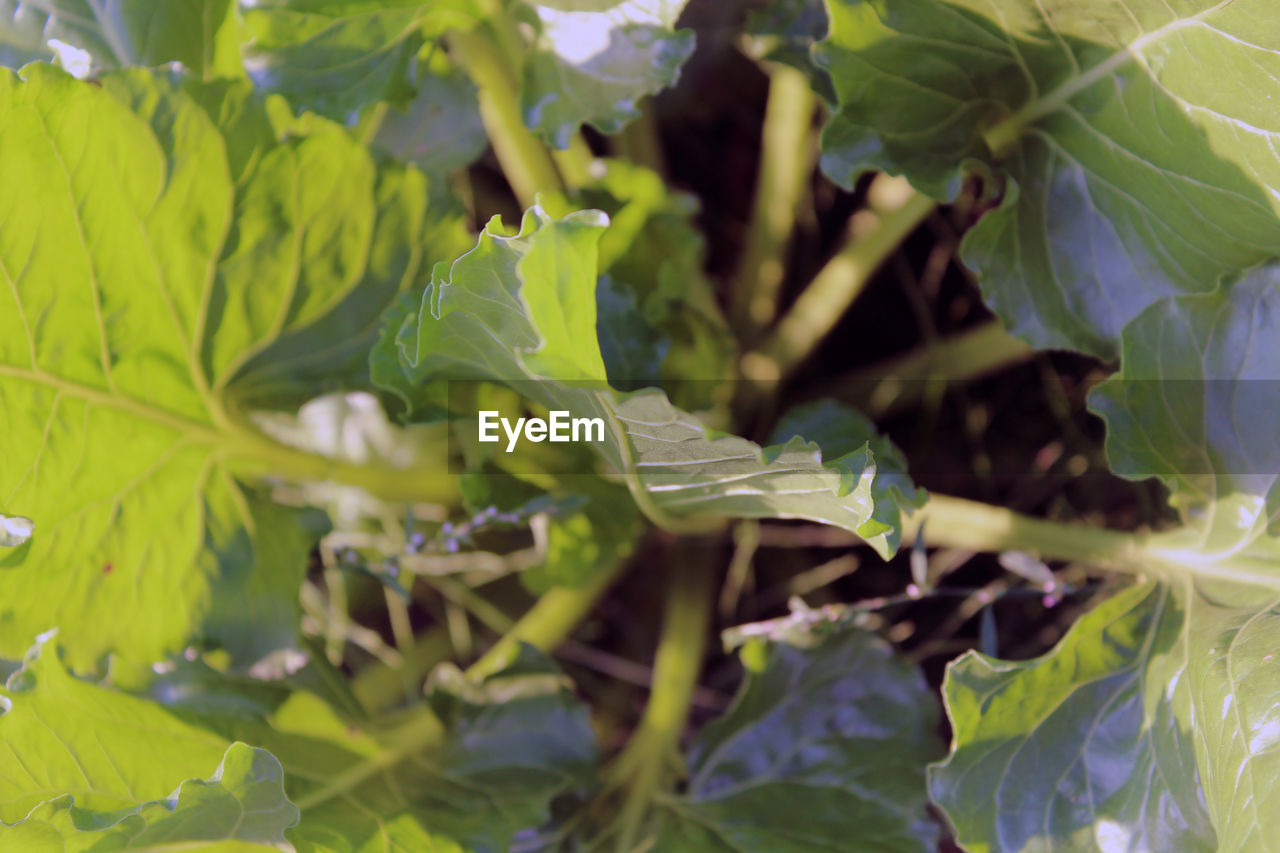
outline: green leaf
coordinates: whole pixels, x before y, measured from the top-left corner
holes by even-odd
[[[1210,294],[1175,297],[1155,303],[1124,329],[1122,370],[1090,395],[1090,407],[1107,421],[1107,455],[1114,471],[1132,478],[1159,477],[1200,539],[1194,544],[1202,560],[1216,554],[1229,557],[1265,535],[1280,532],[1280,453],[1272,426],[1280,421],[1280,344],[1280,268],[1271,265],[1249,272],[1243,279]]]
[[[141,803],[165,799],[183,779],[203,777],[224,758],[230,742],[209,733],[154,704],[72,677],[59,661],[51,635],[45,635],[27,653],[22,666],[0,692],[0,739],[9,758],[0,765],[0,823],[13,824],[23,820],[34,808],[73,793],[77,811],[100,814],[136,811]]]
[[[1280,183],[1280,157],[1272,143],[1272,114],[1265,104],[1280,93],[1276,33],[1257,23],[1273,9],[1267,0],[1205,0],[1171,5],[1159,0],[1138,0],[1121,7],[1103,0],[1066,4],[1016,0],[830,0],[831,34],[817,49],[839,95],[839,109],[824,137],[823,169],[846,185],[863,169],[880,168],[907,175],[915,186],[942,200],[955,198],[966,171],[1005,183],[1003,204],[983,217],[965,237],[961,256],[977,271],[987,300],[1012,332],[1040,347],[1066,347],[1113,358],[1124,325],[1162,296],[1210,292],[1221,278],[1276,255],[1280,248],[1275,186]]]
[[[895,553],[900,541],[903,518],[906,513],[924,506],[928,493],[916,487],[909,477],[905,458],[900,450],[888,438],[878,434],[873,423],[856,411],[830,400],[823,400],[791,410],[778,422],[771,440],[777,444],[802,435],[815,442],[830,456],[841,456],[856,452],[866,452],[874,462],[876,471],[872,489],[874,508],[872,518],[861,526],[857,532],[882,554]]]
[[[268,718],[173,709],[70,676],[44,637],[0,694],[0,741],[11,758],[0,764],[0,823],[18,823],[39,807],[35,817],[78,828],[110,829],[109,821],[124,821],[116,832],[207,831],[208,836],[278,842],[264,832],[282,830],[300,853],[378,849],[440,850],[475,853],[507,849],[514,835],[547,822],[550,799],[566,790],[589,783],[596,752],[586,711],[548,662],[527,650],[506,670],[480,682],[468,681],[454,668],[434,674],[427,701],[386,726],[360,727],[340,717],[312,693],[296,692]],[[225,792],[190,783],[173,792],[180,780],[204,775],[226,755],[221,785],[234,795],[250,796],[269,812],[246,816],[239,833],[217,832],[236,826]],[[190,797],[167,817],[151,802],[170,799],[169,792]],[[69,793],[75,795],[75,808],[58,817]],[[280,766],[288,799],[280,796]]]
[[[526,214],[519,234],[505,237],[496,219],[485,229],[476,248],[456,261],[450,270],[438,265],[417,317],[407,318],[396,336],[408,386],[443,380],[500,381],[548,410],[566,410],[576,417],[600,417],[606,424],[604,441],[590,444],[614,473],[623,477],[642,510],[660,523],[676,527],[716,518],[801,518],[837,525],[855,532],[873,516],[874,461],[866,448],[825,460],[819,446],[799,438],[766,449],[739,437],[717,434],[653,389],[623,396],[609,388],[595,330],[596,246],[607,221],[599,211],[580,211],[556,221],[536,206]],[[882,553],[888,554],[887,538],[879,541]]]
[[[247,83],[202,84],[143,71],[112,73],[99,86],[82,83],[46,65],[30,65],[21,77],[0,71],[0,182],[11,189],[0,201],[0,393],[0,490],[6,506],[32,517],[37,529],[28,544],[0,559],[0,655],[17,656],[34,634],[59,624],[71,666],[83,670],[111,651],[142,661],[157,660],[201,633],[248,663],[294,638],[298,589],[319,521],[272,505],[244,479],[264,472],[324,480],[330,463],[270,441],[244,415],[256,407],[287,407],[331,388],[367,385],[367,356],[381,313],[440,245],[436,235],[453,214],[427,210],[427,180],[415,170],[379,165],[340,128],[318,120],[294,124],[282,140]]]
[[[1091,394],[1090,406],[1107,420],[1107,453],[1114,469],[1127,477],[1160,477],[1186,521],[1185,528],[1136,538],[1132,564],[1162,581],[1125,591],[1088,614],[1048,656],[1016,664],[970,654],[952,666],[945,691],[956,738],[952,755],[932,776],[933,797],[947,810],[962,843],[971,850],[1119,850],[1280,851],[1274,757],[1280,738],[1280,709],[1272,661],[1280,579],[1280,545],[1275,536],[1280,510],[1280,464],[1271,427],[1280,411],[1274,378],[1280,374],[1280,351],[1276,347],[1280,299],[1275,267],[1262,267],[1211,293],[1170,297],[1152,304],[1124,328],[1122,371]]]
[[[709,405],[722,380],[730,374],[734,351],[733,340],[715,298],[713,286],[703,271],[705,246],[696,225],[697,201],[691,196],[671,191],[657,172],[621,160],[601,161],[604,171],[597,180],[575,192],[571,201],[580,207],[600,209],[610,216],[610,226],[600,241],[597,333],[612,385],[627,390],[661,382],[680,405],[698,407]]]
[[[926,817],[925,765],[940,754],[936,704],[923,678],[873,635],[852,629],[822,637],[801,635],[768,646],[762,663],[751,667],[731,710],[702,731],[689,750],[689,790],[663,807],[655,849],[667,853],[814,853],[843,850],[933,851],[940,829]]]
[[[527,649],[508,669],[477,684],[446,664],[433,675],[427,694],[431,709],[415,708],[401,725],[373,736],[357,731],[306,702],[275,715],[272,749],[279,754],[289,776],[290,794],[304,811],[301,823],[289,836],[301,853],[353,850],[388,839],[401,849],[482,853],[509,849],[514,836],[549,821],[549,802],[560,793],[590,783],[596,756],[594,740],[586,710],[575,698],[565,680],[541,657]]]
[[[433,51],[430,57],[420,60],[415,85],[418,93],[406,107],[389,106],[380,123],[373,144],[401,160],[414,163],[430,175],[440,175],[467,166],[481,155],[489,144],[479,109],[477,89],[466,74],[452,67],[441,52]]]
[[[1268,846],[1241,846],[1216,838],[1201,788],[1205,760],[1212,764],[1246,750],[1258,731],[1237,730],[1232,703],[1240,702],[1255,724],[1264,723],[1268,703],[1246,682],[1232,686],[1224,680],[1232,666],[1234,639],[1213,629],[1224,627],[1218,605],[1196,596],[1194,609],[1167,587],[1149,584],[1124,590],[1078,621],[1059,645],[1045,657],[1023,662],[999,661],[971,652],[949,666],[944,693],[954,735],[951,757],[930,771],[932,798],[947,811],[961,844],[971,851],[1071,850],[1269,850]],[[1227,796],[1243,808],[1236,837],[1264,831],[1247,803],[1266,794],[1250,784],[1257,769],[1238,759],[1222,769],[1233,779]],[[1245,664],[1239,671],[1242,679],[1257,671]],[[1191,615],[1204,606],[1208,620]],[[1234,779],[1245,784],[1237,793]]]
[[[445,0],[428,4],[411,0],[261,0],[251,3],[241,0],[246,30],[252,38],[245,51],[245,67],[254,82],[265,90],[285,95],[293,104],[343,121],[369,104],[382,101],[403,105],[412,100],[411,65],[425,38],[432,38],[452,24],[467,24],[476,18],[471,0]]]
[[[762,60],[786,64],[803,72],[810,82],[811,88],[830,104],[834,105],[837,99],[830,77],[825,70],[813,61],[812,46],[827,35],[829,26],[826,10],[821,0],[775,0],[767,4],[749,10],[745,28],[747,49],[750,55]]]
[[[573,494],[583,499],[584,507],[578,512],[552,518],[547,525],[546,558],[542,565],[526,570],[521,577],[525,585],[534,592],[541,593],[557,586],[582,586],[600,574],[617,566],[630,555],[642,528],[635,504],[625,488],[599,478],[578,475],[568,478]]]
[[[213,775],[206,781],[185,781],[166,799],[144,803],[130,811],[94,812],[78,807],[71,793],[36,806],[23,820],[12,826],[0,825],[0,842],[31,853],[85,853],[110,850],[127,851],[166,850],[198,845],[203,849],[291,849],[283,832],[298,822],[298,809],[284,796],[282,766],[269,752],[238,743],[230,745]]]
[[[207,78],[240,74],[239,44],[241,35],[232,0],[193,0],[159,3],[149,0],[117,0],[108,4],[91,0],[0,0],[0,65],[16,68],[34,61],[48,61],[57,56],[80,76],[112,68],[178,62],[195,74]]]
[[[522,101],[525,123],[560,148],[566,148],[582,123],[590,123],[604,133],[616,133],[639,114],[639,99],[675,84],[681,67],[694,50],[694,33],[674,28],[687,0],[523,0],[536,22],[537,33],[524,67]]]

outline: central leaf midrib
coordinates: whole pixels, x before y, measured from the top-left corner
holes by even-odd
[[[322,473],[319,469],[326,461],[323,457],[281,444],[257,432],[228,423],[222,428],[212,422],[202,422],[155,406],[136,399],[96,388],[43,371],[0,365],[0,378],[8,378],[43,386],[84,402],[113,409],[175,432],[186,442],[204,446],[224,460],[231,459],[268,461],[283,469],[288,469],[301,476],[317,476]]]
[[[187,433],[194,433],[197,440],[206,443],[225,443],[225,437],[214,430],[211,422],[201,422],[129,397],[119,395],[39,370],[24,369],[8,365],[0,365],[0,376],[7,377],[47,387],[84,401],[94,403],[116,409],[165,427]]]
[[[983,138],[993,153],[998,153],[1011,147],[1020,139],[1025,129],[1039,119],[1062,108],[1074,97],[1109,75],[1118,68],[1141,57],[1146,48],[1220,10],[1236,0],[1221,0],[1217,4],[1192,16],[1175,20],[1136,39],[1103,61],[1061,83],[1042,97],[1030,101],[1016,112],[983,132]]]

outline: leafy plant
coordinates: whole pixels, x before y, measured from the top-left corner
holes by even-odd
[[[767,88],[751,203],[741,218],[671,155],[690,151],[700,104],[660,108],[650,96],[676,86],[698,42],[729,43],[698,4],[633,0],[514,0],[105,3],[0,3],[0,626],[0,847],[18,850],[842,851],[935,849],[944,838],[970,850],[1280,850],[1273,783],[1280,730],[1273,665],[1280,569],[1279,220],[1273,96],[1280,76],[1274,10],[1263,0],[1050,4],[1023,0],[840,0],[725,4],[733,38]],[[1081,364],[1111,473],[1159,482],[1159,507],[1109,520],[1110,500],[1079,519],[1019,514],[1027,488],[1000,497],[994,476],[959,489],[900,450],[894,408],[931,423],[951,386],[1033,357],[1056,388]],[[878,323],[866,303],[890,258],[921,326],[921,349],[843,378],[826,364]],[[501,446],[476,437],[476,412],[599,419],[599,441]],[[1122,490],[1120,479],[1057,458],[1089,417],[1058,397],[1054,437],[1023,464]],[[805,567],[808,545],[763,553],[785,537],[830,537],[886,568],[852,597],[839,591],[855,557]],[[960,302],[961,332],[941,335],[934,316],[954,253],[996,318]],[[952,746],[944,748],[931,652],[911,636],[930,620],[968,631],[940,686]],[[1064,597],[1083,613],[1067,631],[1011,649],[994,604],[1019,603],[1052,634]],[[959,567],[980,551],[1000,556],[983,587],[962,586]],[[721,189],[742,178],[740,159],[715,149]],[[707,648],[716,623],[737,658]],[[919,277],[907,259],[930,239]]]

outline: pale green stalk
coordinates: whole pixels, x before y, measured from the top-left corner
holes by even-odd
[[[481,113],[488,136],[504,172],[520,204],[525,208],[532,207],[539,192],[563,192],[564,184],[553,160],[546,147],[525,127],[518,99],[519,83],[504,57],[503,49],[486,28],[478,27],[472,30],[454,32],[450,37],[452,53],[478,87]]]
[[[664,788],[668,771],[678,756],[681,735],[686,724],[709,632],[715,577],[708,569],[706,560],[693,558],[696,546],[685,542],[676,558],[671,561],[665,584],[664,622],[654,664],[650,697],[641,721],[628,744],[609,769],[609,788],[625,792],[617,820],[616,850],[620,853],[633,851],[654,796]]]
[[[620,564],[611,571],[600,573],[581,587],[557,587],[542,595],[529,611],[493,646],[465,672],[469,678],[480,679],[500,671],[515,655],[521,644],[526,643],[544,652],[553,651],[593,609],[598,600],[619,575],[624,565]]]
[[[874,221],[855,214],[850,241],[816,275],[758,350],[743,360],[749,378],[769,380],[784,377],[809,355],[833,329],[864,289],[874,273],[936,206],[936,202],[925,195],[908,191],[890,199],[869,215]],[[894,180],[881,175],[876,181]]]
[[[816,100],[805,74],[790,66],[774,63],[770,67],[770,85],[764,121],[753,215],[733,292],[733,324],[748,341],[775,318],[779,292],[786,269],[786,254],[816,154],[813,136],[813,116]]]

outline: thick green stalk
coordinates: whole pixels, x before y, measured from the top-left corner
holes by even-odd
[[[243,445],[234,445],[225,452],[236,472],[267,477],[277,477],[298,482],[329,482],[361,488],[373,496],[389,502],[449,504],[457,502],[460,493],[456,477],[451,476],[443,466],[428,466],[400,469],[378,464],[360,464],[335,460],[287,446],[265,438],[253,437],[244,439]]]
[[[870,216],[875,218],[874,223],[862,216],[855,216],[850,242],[823,267],[774,329],[760,349],[744,360],[744,367],[750,379],[775,379],[785,376],[811,353],[839,321],[861,293],[872,275],[936,206],[936,202],[925,195],[909,191],[886,201]],[[894,180],[881,176],[876,181]]]
[[[388,772],[400,763],[421,752],[436,746],[443,742],[446,733],[443,723],[424,706],[404,725],[397,730],[393,741],[394,746],[352,766],[347,770],[329,779],[314,791],[295,799],[298,810],[305,812],[318,808],[334,800],[339,799],[368,780]]]
[[[418,686],[436,666],[450,658],[452,650],[448,634],[443,628],[435,627],[416,636],[412,645],[400,650],[402,655],[401,666],[396,669],[380,661],[372,662],[357,674],[351,686],[362,707],[371,713],[384,711],[403,699],[405,682],[410,682]]]
[[[659,124],[654,99],[650,96],[640,100],[640,116],[628,124],[620,133],[613,137],[613,155],[624,158],[661,174],[666,174],[666,164],[663,152]]]
[[[786,268],[786,253],[816,154],[813,136],[813,116],[816,100],[804,73],[788,65],[774,64],[770,68],[770,85],[764,121],[754,208],[745,253],[740,263],[734,290],[733,318],[735,327],[749,341],[776,316],[778,296]]]
[[[921,531],[927,544],[976,551],[1017,550],[1031,552],[1042,558],[1084,562],[1101,567],[1127,571],[1137,570],[1144,562],[1140,535],[1079,524],[1055,522],[1029,517],[1004,508],[944,495],[932,494],[925,506],[911,515],[904,523],[904,543],[912,542]]]
[[[923,346],[834,381],[834,396],[846,400],[871,415],[879,415],[908,405],[919,399],[929,381],[945,383],[962,382],[981,377],[1030,358],[1036,352],[1029,345],[1011,336],[998,320],[990,320],[949,337],[930,342]]]
[[[530,610],[493,646],[466,671],[467,676],[474,679],[484,678],[497,672],[512,658],[523,642],[548,653],[558,646],[590,612],[598,600],[619,575],[624,566],[620,565],[612,571],[599,574],[582,587],[557,587],[542,595]]]
[[[527,208],[533,205],[538,192],[563,192],[564,185],[548,150],[525,126],[518,100],[519,85],[496,38],[484,26],[468,31],[458,31],[451,34],[450,43],[453,54],[478,87],[481,112],[488,136],[505,174],[522,206]]]
[[[570,188],[581,188],[592,181],[592,164],[595,158],[581,133],[575,133],[570,140],[569,146],[563,150],[552,150],[551,155],[564,178],[566,185]]]
[[[650,698],[638,728],[609,771],[610,788],[625,791],[618,818],[616,851],[630,853],[634,848],[653,797],[667,782],[667,773],[675,761],[702,663],[710,625],[714,588],[714,574],[710,572],[700,543],[687,542],[674,546],[680,550],[670,564],[666,582],[663,628],[655,658]]]
[[[1062,523],[1033,518],[1003,508],[934,493],[924,507],[911,515],[904,524],[904,543],[911,543],[921,532],[928,545],[976,551],[1024,550],[1041,558],[1077,562],[1101,569],[1148,577],[1183,578],[1188,576],[1246,584],[1280,591],[1280,581],[1271,556],[1232,551],[1216,552],[1202,548],[1202,534],[1192,528],[1181,528],[1159,533],[1115,531],[1077,523]]]

